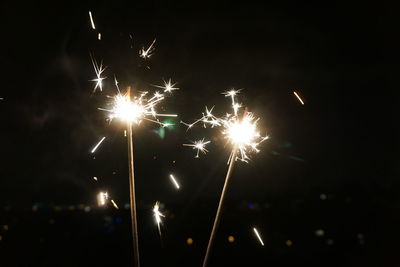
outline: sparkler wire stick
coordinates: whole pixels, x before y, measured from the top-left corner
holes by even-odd
[[[135,194],[134,171],[134,160],[133,145],[132,122],[127,122],[128,146],[128,150],[129,172],[130,195],[131,220],[132,228],[133,247],[134,251],[134,267],[140,267],[138,236],[137,223],[136,202],[135,198]]]
[[[221,194],[218,207],[210,237],[207,247],[206,253],[204,258],[203,265],[201,266],[205,267],[207,266],[210,254],[211,249],[215,238],[216,231],[220,221],[221,212],[223,205],[226,191],[228,186],[229,180],[232,175],[233,170],[236,160],[236,156],[238,151],[238,147],[236,146],[235,146],[232,151],[232,152],[228,169],[223,188]]]

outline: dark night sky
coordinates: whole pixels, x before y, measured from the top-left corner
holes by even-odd
[[[114,93],[111,79],[105,81],[105,92],[92,95],[94,73],[89,56],[90,51],[107,65],[106,76],[112,78],[115,73],[122,86],[137,85],[153,90],[148,84],[157,84],[171,77],[182,88],[165,101],[164,109],[178,113],[183,121],[192,121],[199,116],[205,105],[216,105],[216,113],[222,114],[229,106],[229,101],[219,94],[229,88],[245,88],[239,99],[262,119],[260,127],[267,130],[272,138],[260,146],[261,152],[253,156],[249,164],[239,163],[227,198],[234,201],[248,200],[261,201],[327,193],[383,198],[393,207],[399,207],[399,200],[396,196],[399,183],[397,124],[398,92],[389,88],[395,85],[388,78],[397,76],[398,66],[394,58],[398,32],[394,7],[388,4],[330,4],[323,6],[300,3],[292,4],[231,3],[226,1],[216,4],[211,2],[159,3],[152,1],[133,3],[109,1],[97,1],[90,4],[48,3],[23,5],[2,3],[0,7],[2,45],[0,60],[2,68],[0,119],[1,131],[0,204],[30,208],[33,202],[62,204],[93,203],[99,188],[108,188],[120,203],[128,202],[126,143],[119,123],[108,125],[103,112],[96,110],[106,102],[105,95]],[[187,133],[184,126],[177,124],[173,130],[167,130],[163,140],[154,132],[156,125],[145,123],[135,134],[135,148],[139,202],[145,205],[159,199],[172,203],[186,203],[186,209],[195,201],[215,201],[222,185],[229,149],[223,140],[214,140],[207,155],[194,160],[194,152],[180,144],[203,136],[216,138],[218,130],[205,130],[199,127]],[[157,37],[155,54],[147,63],[138,57],[138,49]],[[180,176],[184,189],[178,195],[174,193],[167,176],[170,171]],[[103,134],[108,137],[93,159],[88,151]],[[96,26],[104,38],[97,41],[97,32],[91,29],[87,10],[93,11]],[[292,94],[293,90],[300,92],[306,103],[303,107]],[[92,176],[101,177],[101,183],[93,183]]]

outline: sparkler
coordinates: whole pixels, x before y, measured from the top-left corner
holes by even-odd
[[[164,127],[171,125],[170,123],[159,122],[158,117],[176,117],[176,114],[165,114],[157,113],[155,109],[156,105],[160,103],[165,97],[163,93],[155,92],[153,96],[147,97],[148,92],[142,92],[137,96],[131,96],[131,87],[128,88],[125,94],[120,93],[117,79],[115,77],[115,84],[118,91],[118,94],[112,97],[111,106],[109,109],[100,108],[100,110],[108,112],[108,118],[110,122],[115,119],[122,121],[127,123],[128,151],[129,174],[130,194],[131,219],[132,225],[132,233],[134,253],[135,254],[134,261],[134,266],[140,267],[138,238],[136,205],[135,192],[134,169],[133,135],[133,125],[139,125],[144,120],[152,122]]]
[[[155,218],[158,228],[158,230],[161,237],[161,230],[160,225],[162,222],[161,217],[165,217],[166,216],[159,211],[160,202],[158,200],[153,207],[153,214]]]
[[[102,138],[95,146],[91,151],[91,153],[94,153],[101,144],[105,139],[107,137],[102,137]]]
[[[146,49],[143,47],[139,51],[139,56],[143,58],[143,59],[147,59],[151,57],[152,55],[153,50],[154,52],[154,47],[153,47],[156,41],[156,39],[154,39],[150,46]]]
[[[245,110],[241,116],[238,115],[242,105],[236,101],[236,96],[240,90],[235,90],[233,89],[222,93],[227,97],[231,97],[232,114],[228,113],[223,117],[217,117],[212,114],[213,108],[209,110],[206,106],[206,110],[201,118],[190,124],[184,123],[188,128],[192,128],[196,123],[202,123],[205,128],[208,124],[212,127],[222,127],[222,134],[233,147],[228,160],[228,165],[229,165],[224,184],[221,194],[214,222],[203,263],[203,267],[207,266],[210,253],[220,219],[221,213],[228,184],[233,171],[234,166],[237,159],[246,162],[249,160],[248,152],[259,152],[258,145],[269,137],[267,136],[261,136],[257,129],[258,118],[256,119],[252,113]],[[199,151],[201,151],[202,146],[197,147],[195,142],[192,146],[198,149],[196,157],[198,157]]]
[[[304,104],[304,102],[303,101],[298,94],[294,91],[293,94],[294,92],[294,94],[298,99],[301,103],[303,106]]]
[[[256,228],[253,228],[253,230],[258,239],[262,246],[264,246],[263,240],[262,239]]]
[[[90,80],[96,82],[96,84],[93,90],[93,93],[95,93],[98,87],[102,92],[102,81],[108,77],[101,77],[101,75],[107,67],[103,67],[103,63],[101,62],[99,66],[97,62],[92,55],[90,55],[91,57],[92,62],[96,75],[97,78]]]
[[[180,189],[180,187],[174,176],[171,174],[170,173],[170,178],[174,184],[177,189]]]

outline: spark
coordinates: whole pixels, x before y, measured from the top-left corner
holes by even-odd
[[[156,87],[164,89],[164,93],[170,93],[174,90],[179,90],[179,88],[175,87],[173,87],[177,84],[175,83],[173,84],[171,80],[170,78],[167,83],[165,80],[164,82],[164,86],[153,85]]]
[[[162,222],[161,217],[165,217],[166,216],[162,214],[159,210],[160,203],[161,202],[157,201],[154,206],[153,209],[153,214],[155,218],[158,228],[160,236],[161,236],[161,232],[160,225]]]
[[[150,58],[152,55],[153,50],[154,52],[154,47],[153,47],[156,41],[156,39],[154,39],[150,46],[146,49],[143,47],[139,51],[139,56],[143,58],[144,59]]]
[[[98,40],[101,40],[101,33],[98,33]]]
[[[253,230],[258,239],[262,246],[264,246],[263,239],[262,241],[261,237],[256,228],[253,228]]]
[[[97,195],[98,205],[100,206],[104,206],[106,202],[107,199],[108,201],[108,197],[109,197],[107,192],[101,192]]]
[[[100,145],[105,139],[107,137],[102,137],[102,138],[95,146],[91,151],[91,153],[94,153]]]
[[[89,15],[92,28],[93,29],[95,30],[96,29],[95,26],[92,15],[91,11],[89,11]]]
[[[294,92],[294,94],[298,99],[301,103],[303,106],[304,104],[304,102],[303,101],[298,94],[294,91],[293,94]]]
[[[199,153],[200,151],[205,154],[209,151],[205,148],[205,144],[206,145],[212,141],[204,141],[204,137],[202,140],[198,140],[193,142],[193,144],[183,144],[183,146],[188,146],[193,147],[194,150],[198,150],[197,151],[195,158],[199,158]]]
[[[95,93],[98,87],[102,92],[102,81],[108,77],[101,77],[101,75],[107,67],[103,67],[103,63],[101,62],[99,66],[97,62],[92,55],[90,55],[91,57],[92,62],[96,75],[97,78],[90,80],[96,82],[96,84],[93,90],[93,93]]]
[[[98,181],[98,178],[94,176],[93,179],[96,181]]]
[[[118,205],[117,205],[113,199],[111,199],[111,202],[116,209],[119,209]]]
[[[180,189],[180,187],[174,176],[171,174],[170,173],[170,177],[174,184],[177,189]]]
[[[218,117],[213,114],[213,108],[209,110],[206,106],[206,111],[202,113],[203,117],[190,124],[181,122],[189,128],[191,128],[198,123],[203,123],[205,128],[208,124],[212,128],[221,126],[223,135],[233,146],[238,148],[239,155],[231,155],[228,164],[233,156],[234,160],[238,159],[245,162],[249,161],[248,152],[259,152],[258,145],[262,142],[268,139],[268,136],[262,136],[259,132],[257,128],[258,119],[252,113],[245,110],[241,116],[239,116],[239,110],[242,106],[241,104],[237,103],[235,98],[240,90],[232,90],[222,93],[227,97],[231,97],[232,103],[233,114],[229,114],[229,113],[222,117]],[[197,153],[197,158],[199,153]]]
[[[148,92],[142,92],[137,96],[131,97],[131,89],[129,86],[125,94],[119,93],[113,97],[112,96],[113,101],[111,103],[112,107],[109,109],[105,109],[101,108],[99,109],[110,113],[109,114],[108,118],[111,122],[114,119],[118,119],[127,122],[138,124],[145,120],[159,124],[162,127],[166,127],[171,125],[171,123],[166,123],[159,121],[157,117],[177,117],[177,114],[163,114],[157,113],[155,109],[156,105],[160,103],[165,98],[164,95],[157,92],[156,91],[152,97],[147,98]],[[116,85],[118,84],[116,81]]]

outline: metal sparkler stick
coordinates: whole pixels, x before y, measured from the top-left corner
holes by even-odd
[[[130,195],[131,220],[132,228],[133,247],[134,253],[134,267],[140,267],[139,252],[138,235],[137,224],[136,201],[135,196],[135,192],[134,169],[134,160],[133,145],[132,122],[127,122],[128,151],[129,173]]]
[[[236,145],[233,149],[230,160],[230,162],[225,180],[223,188],[221,194],[218,207],[210,237],[207,247],[207,248],[204,260],[202,266],[205,267],[207,266],[210,254],[211,249],[215,238],[216,231],[220,221],[221,212],[223,205],[225,197],[225,193],[227,189],[230,177],[232,176],[233,169],[236,161],[236,156],[238,151],[238,147]]]

